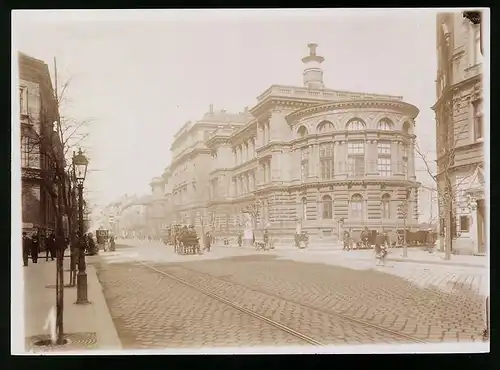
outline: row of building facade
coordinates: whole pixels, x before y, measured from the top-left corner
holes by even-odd
[[[343,230],[359,231],[366,226],[371,229],[390,230],[418,227],[419,183],[416,178],[415,159],[415,126],[419,110],[398,96],[332,90],[324,86],[321,65],[323,58],[316,53],[316,44],[309,44],[309,54],[304,59],[304,86],[272,85],[259,96],[256,105],[238,114],[214,109],[213,104],[200,120],[186,123],[174,136],[171,147],[172,161],[163,173],[151,181],[151,195],[128,203],[125,209],[132,207],[134,214],[141,214],[142,233],[159,236],[164,228],[173,223],[187,223],[195,225],[200,231],[209,229],[216,235],[231,235],[249,224],[257,231],[267,228],[278,239],[289,239],[299,225],[314,238],[330,240],[339,237]],[[445,221],[450,215],[454,239],[453,248],[465,253],[485,253],[486,235],[486,208],[484,198],[484,131],[483,118],[481,26],[472,22],[460,12],[438,14],[436,23],[438,63],[436,86],[437,102],[432,108],[436,115],[436,145],[439,180],[435,187],[426,188],[425,202],[439,199],[436,209],[442,234],[448,232]],[[453,185],[453,210],[447,213],[441,192],[447,178]],[[115,212],[114,219],[119,219],[120,212]]]
[[[354,231],[364,228],[391,230],[418,225],[418,184],[415,174],[415,120],[419,112],[416,107],[403,101],[402,97],[376,94],[339,91],[326,88],[323,83],[322,57],[316,54],[316,44],[309,44],[309,54],[304,59],[304,86],[272,85],[261,94],[256,105],[239,113],[210,109],[199,121],[186,123],[174,136],[171,148],[172,160],[162,175],[151,181],[152,194],[145,202],[151,234],[158,235],[163,227],[172,223],[190,223],[201,229],[209,229],[216,235],[233,234],[249,221],[255,230],[268,229],[276,239],[292,238],[298,224],[314,238],[337,239],[344,228]]]

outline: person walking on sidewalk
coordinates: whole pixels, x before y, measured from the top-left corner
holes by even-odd
[[[54,261],[55,252],[56,244],[56,238],[54,232],[51,232],[49,236],[46,240],[46,261],[48,261],[49,255],[50,253],[51,260]]]
[[[27,232],[23,232],[22,235],[22,244],[23,262],[23,266],[28,266],[30,249],[31,249],[31,241],[29,237],[27,236]]]
[[[35,231],[31,238],[31,245],[30,252],[33,263],[37,263],[39,251],[39,236],[37,231]]]

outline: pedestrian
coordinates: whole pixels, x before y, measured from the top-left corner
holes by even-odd
[[[266,227],[264,231],[263,238],[264,243],[266,247],[267,248],[269,241],[269,233],[267,227]]]
[[[31,246],[30,251],[32,259],[32,262],[36,264],[38,259],[39,249],[39,236],[37,231],[35,231],[31,238]]]
[[[29,256],[30,251],[31,247],[31,241],[29,237],[27,236],[27,232],[23,232],[22,235],[22,244],[23,262],[23,266],[28,266]]]
[[[85,240],[87,251],[87,252],[89,255],[93,255],[97,254],[98,250],[94,241],[93,237],[91,233],[88,233],[86,236]],[[105,251],[107,250],[105,246]]]
[[[237,238],[237,242],[239,247],[242,247],[242,241],[243,235],[241,231],[238,231]]]
[[[204,239],[204,246],[207,251],[210,252],[211,244],[211,236],[209,232],[206,232]]]
[[[380,234],[378,231],[376,234],[375,241],[375,245],[374,252],[375,250],[375,255],[378,261],[377,264],[378,266],[381,262],[383,266],[384,264],[385,266],[385,258],[387,254],[387,250],[385,246],[385,236]]]
[[[56,244],[56,238],[54,232],[51,232],[46,240],[46,261],[48,261],[49,255],[50,253],[51,260],[54,261],[55,252]]]

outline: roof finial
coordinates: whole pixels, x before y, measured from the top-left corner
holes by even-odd
[[[303,83],[306,88],[317,89],[324,89],[323,78],[323,72],[321,68],[321,64],[324,60],[324,58],[316,54],[316,50],[318,45],[315,43],[310,43],[306,46],[308,46],[310,54],[302,59],[302,61],[305,65],[303,76]]]
[[[315,43],[310,43],[309,42],[308,47],[310,50],[310,56],[316,56],[316,52],[317,44]]]

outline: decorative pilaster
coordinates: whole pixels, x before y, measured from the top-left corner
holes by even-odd
[[[415,157],[414,140],[412,139],[410,144],[408,148],[408,179],[411,181],[416,181],[415,164]]]
[[[365,159],[367,156],[368,162],[368,166],[366,171],[368,175],[372,175],[377,176],[379,175],[378,166],[378,146],[377,148],[378,141],[376,140],[369,140],[367,141],[368,151],[368,155],[365,155]]]
[[[318,179],[319,177],[319,145],[315,144],[310,147],[311,151],[309,157],[309,171],[310,173],[308,177],[312,178],[313,179]]]

